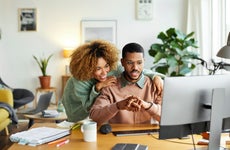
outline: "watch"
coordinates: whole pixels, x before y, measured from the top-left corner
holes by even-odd
[[[139,20],[151,20],[153,15],[153,0],[136,0],[136,19]]]

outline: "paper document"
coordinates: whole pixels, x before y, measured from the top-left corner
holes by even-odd
[[[68,129],[62,129],[47,127],[40,127],[36,128],[33,128],[26,131],[24,131],[13,134],[10,136],[10,140],[13,142],[18,142],[19,144],[26,145],[34,146],[46,143],[60,138],[66,136],[70,134],[70,130]]]

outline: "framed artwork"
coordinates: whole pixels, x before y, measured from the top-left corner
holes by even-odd
[[[37,29],[37,12],[35,8],[19,8],[18,11],[18,21],[19,19],[18,27],[19,31],[36,31]]]
[[[117,21],[115,20],[82,20],[81,23],[81,35],[82,43],[88,42],[92,40],[100,39],[109,41],[116,45],[117,24]]]

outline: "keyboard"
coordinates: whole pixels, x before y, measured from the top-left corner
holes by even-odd
[[[113,131],[112,133],[116,136],[126,136],[139,135],[150,134],[159,133],[159,129],[147,129],[145,130],[131,130],[117,131]]]

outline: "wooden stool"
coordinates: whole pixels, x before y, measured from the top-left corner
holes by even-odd
[[[34,103],[34,107],[36,107],[37,103],[37,99],[38,93],[47,92],[53,92],[55,96],[55,104],[58,105],[58,98],[57,91],[55,87],[52,87],[45,89],[39,87],[39,88],[36,89],[36,91]]]

